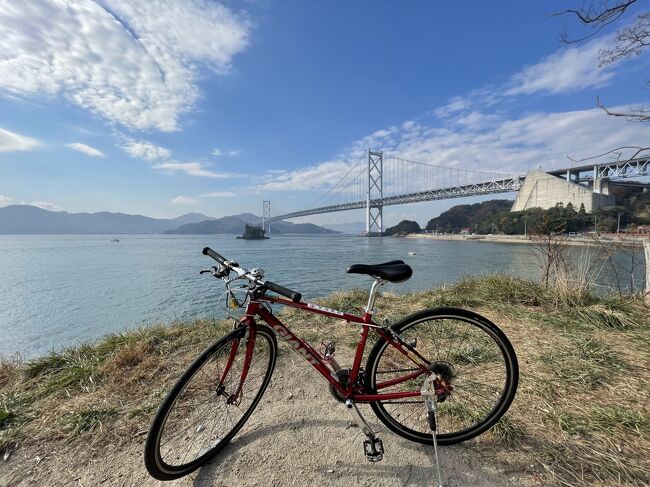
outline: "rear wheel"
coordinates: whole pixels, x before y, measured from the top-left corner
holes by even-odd
[[[222,450],[241,428],[255,409],[269,382],[274,368],[277,354],[277,343],[273,331],[267,326],[257,325],[254,351],[240,397],[233,398],[240,382],[250,331],[248,327],[238,328],[205,350],[186,370],[164,400],[152,424],[145,446],[145,465],[151,475],[160,480],[172,480],[188,474],[206,463]],[[221,379],[232,354],[232,364],[223,381]]]
[[[450,388],[438,398],[437,409],[438,444],[454,444],[478,436],[496,423],[507,410],[515,396],[518,380],[518,363],[513,347],[503,332],[488,320],[473,312],[455,308],[436,308],[422,311],[406,318],[391,328],[400,335],[431,363],[430,370]],[[418,368],[401,352],[382,339],[373,348],[368,359],[366,371],[367,388],[370,394],[420,390],[425,378],[424,374],[413,379],[384,387],[382,383],[417,372]],[[419,396],[395,400],[372,402],[371,406],[378,417],[388,428],[407,439],[431,445],[432,439],[423,398]]]

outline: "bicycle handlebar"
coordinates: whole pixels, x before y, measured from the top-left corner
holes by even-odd
[[[301,293],[292,291],[282,286],[269,281],[264,282],[264,287],[272,291],[288,298],[294,302],[299,302],[302,297]]]
[[[210,248],[209,247],[205,247],[202,251],[203,255],[207,255],[209,256],[221,264],[224,264],[226,261],[226,259],[218,253],[214,251]]]
[[[289,299],[294,302],[299,302],[302,297],[301,293],[293,291],[275,283],[268,281],[263,281],[250,274],[246,269],[241,268],[235,263],[229,261],[224,257],[210,248],[206,246],[201,253],[212,258],[224,266],[238,273],[242,277],[244,277],[251,281],[261,285],[264,288],[281,295]]]

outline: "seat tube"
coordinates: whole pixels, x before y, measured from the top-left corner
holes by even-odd
[[[357,348],[349,380],[350,384],[354,384],[357,379],[360,366],[368,334],[369,328],[368,326],[362,326],[362,329],[357,346]]]

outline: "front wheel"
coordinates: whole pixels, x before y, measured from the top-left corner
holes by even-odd
[[[458,443],[478,436],[496,423],[507,410],[515,396],[519,375],[517,359],[513,348],[506,336],[497,326],[478,314],[457,308],[437,308],[422,311],[407,317],[391,327],[408,343],[415,346],[416,351],[431,363],[429,369],[447,386],[447,391],[438,398],[437,407],[438,444],[446,445]],[[418,372],[418,368],[396,348],[381,338],[374,346],[369,356],[366,371],[366,384],[370,394],[378,394],[421,390],[425,375],[394,383],[396,379]],[[370,405],[378,417],[388,428],[406,439],[425,444],[432,444],[432,436],[428,425],[426,408],[422,396],[374,402]]]
[[[188,474],[206,463],[225,447],[245,423],[259,402],[269,382],[276,362],[277,344],[273,331],[265,325],[255,325],[256,331],[252,359],[240,394],[236,394],[240,384],[247,347],[252,332],[249,327],[237,328],[204,351],[187,369],[165,398],[153,421],[145,446],[145,465],[149,473],[158,480],[172,480]]]

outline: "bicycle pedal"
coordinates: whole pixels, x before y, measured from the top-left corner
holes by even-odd
[[[366,439],[363,444],[364,448],[364,453],[368,461],[374,463],[382,460],[384,452],[383,443],[380,438],[375,438],[373,439]]]

